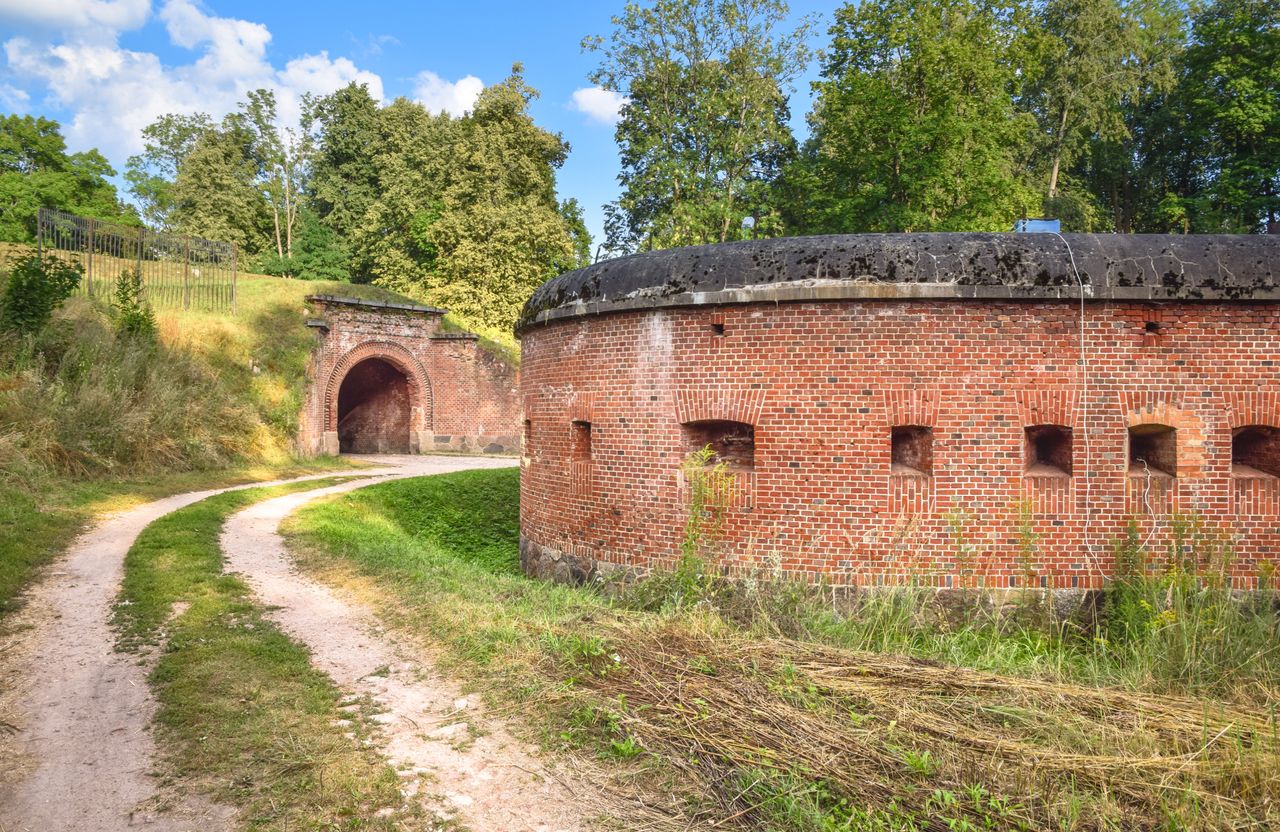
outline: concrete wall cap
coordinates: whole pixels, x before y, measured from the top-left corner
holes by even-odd
[[[383,309],[403,311],[434,315],[443,315],[447,313],[445,309],[423,305],[371,300],[350,297],[327,295],[311,295],[306,298],[306,302],[324,305],[350,306],[377,309]]]
[[[1085,300],[1216,301],[1280,301],[1280,237],[1257,235],[1155,235],[1004,233],[919,233],[834,235],[769,239],[656,251],[608,260],[559,276],[540,286],[526,304],[516,330],[564,318],[630,310],[757,302],[920,299],[1064,301]]]

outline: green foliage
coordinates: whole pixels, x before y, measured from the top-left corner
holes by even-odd
[[[602,61],[589,80],[628,99],[616,132],[622,163],[622,196],[609,208],[608,244],[615,252],[735,240],[747,216],[766,232],[777,229],[777,212],[768,186],[794,151],[786,89],[811,56],[806,41],[813,20],[806,18],[790,31],[779,31],[789,12],[783,0],[656,0],[647,4],[631,2],[612,21],[615,28],[607,40],[597,36],[584,40],[584,48],[599,53]]]
[[[298,231],[292,243],[293,256],[282,256],[271,250],[264,252],[255,260],[255,270],[261,274],[296,278],[303,280],[320,280],[346,282],[351,278],[348,268],[350,258],[333,231],[320,222],[315,213],[303,207],[298,215]]]
[[[773,185],[787,232],[930,230],[1007,230],[1016,218],[1034,213],[1061,218],[1065,231],[1248,232],[1261,230],[1280,208],[1280,92],[1280,13],[1266,0],[1218,0],[1190,5],[1172,0],[1045,0],[944,0],[873,0],[837,10],[804,153]]]
[[[569,148],[560,136],[538,128],[527,111],[537,92],[526,84],[518,64],[509,79],[485,88],[471,113],[461,118],[429,114],[421,105],[401,99],[380,110],[368,111],[361,96],[349,88],[313,104],[318,118],[341,129],[332,144],[323,135],[317,142],[318,191],[331,213],[319,212],[323,223],[336,229],[351,221],[348,239],[356,279],[370,277],[385,286],[450,309],[462,324],[510,344],[512,327],[526,298],[538,284],[563,271],[577,267],[589,245],[576,206],[561,206],[556,199],[554,170],[562,164]],[[336,143],[357,126],[367,142],[361,147]],[[373,176],[373,196],[366,202],[361,201],[366,176]],[[349,177],[353,198],[345,202],[337,198]]]
[[[179,114],[165,114],[142,130],[144,152],[128,158],[124,177],[130,184],[130,191],[141,205],[143,218],[153,226],[163,228],[173,227],[171,216],[176,206],[173,184],[184,161],[201,138],[215,128],[208,114],[197,113],[193,115]]]
[[[156,338],[157,328],[154,313],[149,304],[145,302],[143,295],[144,290],[141,277],[135,270],[125,269],[119,274],[112,304],[117,331],[121,334],[154,342]]]
[[[28,255],[15,261],[10,268],[0,296],[0,331],[29,335],[35,335],[48,324],[54,312],[74,291],[79,284],[83,269],[52,256],[42,258],[35,255]]]
[[[1182,132],[1203,172],[1196,189],[1181,201],[1191,215],[1192,230],[1224,232],[1254,232],[1266,220],[1274,221],[1280,212],[1280,6],[1269,0],[1219,0],[1195,7],[1190,43],[1180,63],[1182,74],[1181,102],[1185,102],[1185,116],[1170,128]]]
[[[382,117],[377,103],[368,92],[367,85],[353,83],[329,95],[308,100],[304,109],[302,129],[315,136],[307,186],[311,205],[324,224],[344,243],[354,244],[360,226],[380,195],[378,157],[383,151],[381,146],[386,137],[381,125]],[[372,281],[371,265],[361,251],[351,250],[352,261],[348,267],[355,281],[365,283]]]
[[[257,182],[257,161],[254,156],[254,134],[237,114],[231,114],[218,126],[208,128],[195,140],[180,166],[171,188],[173,206],[168,218],[173,230],[214,240],[228,242],[249,253],[257,253],[268,248],[268,206]]]
[[[107,161],[97,150],[68,154],[58,123],[48,119],[30,116],[7,115],[0,118],[0,240],[18,242],[35,240],[38,208],[49,207],[95,218],[136,224],[136,216],[130,208],[120,202],[115,187],[107,180],[116,174]]]
[[[791,172],[793,226],[805,232],[1008,230],[1015,219],[1037,209],[1039,200],[1023,173],[1035,125],[1029,114],[1017,111],[1011,93],[1020,85],[1019,68],[1026,63],[1028,17],[1019,3],[1002,0],[881,0],[838,9],[811,120],[812,133],[802,161]]]

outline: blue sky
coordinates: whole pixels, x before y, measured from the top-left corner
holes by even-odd
[[[99,147],[119,170],[140,145],[139,130],[161,113],[203,111],[219,116],[235,106],[246,90],[268,85],[276,90],[286,117],[295,113],[298,98],[303,92],[326,93],[353,80],[365,82],[386,101],[403,94],[437,108],[461,113],[483,85],[503,80],[514,61],[524,62],[527,81],[543,93],[532,109],[537,124],[563,134],[573,149],[558,178],[561,198],[575,197],[583,204],[594,240],[601,240],[603,204],[617,197],[618,162],[611,119],[616,101],[587,82],[596,57],[579,49],[584,35],[607,35],[624,2],[519,2],[432,3],[317,0],[308,4],[231,0],[0,0],[0,110],[49,116],[62,122],[71,150]],[[824,46],[834,2],[792,1],[792,15],[821,14],[813,46]],[[797,82],[792,104],[794,127],[802,133],[815,68]]]

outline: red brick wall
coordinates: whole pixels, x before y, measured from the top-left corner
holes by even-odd
[[[322,316],[314,322],[317,340],[308,369],[309,388],[300,426],[299,443],[305,452],[338,452],[338,396],[343,380],[363,359],[376,358],[387,362],[407,377],[411,452],[437,450],[504,453],[518,449],[521,423],[517,370],[479,346],[477,337],[466,334],[446,334],[441,331],[441,313],[381,307],[315,302]],[[377,411],[401,419],[394,407]]]
[[[686,448],[682,422],[728,420],[754,425],[754,470],[734,473],[745,493],[728,512],[719,558],[729,568],[777,570],[848,586],[920,580],[935,585],[1096,587],[1112,569],[1113,547],[1132,518],[1158,552],[1192,518],[1232,552],[1237,587],[1253,587],[1280,545],[1280,480],[1232,477],[1232,429],[1249,424],[1280,425],[1280,308],[1272,304],[1176,302],[1158,307],[1159,332],[1146,331],[1155,307],[1150,303],[1099,302],[1086,305],[1087,387],[1080,366],[1080,306],[1073,302],[1020,302],[895,300],[696,307],[585,316],[527,328],[523,334],[522,393],[528,427],[521,488],[522,550],[531,573],[578,578],[598,563],[642,567],[673,561],[684,519],[679,470]],[[1177,477],[1130,477],[1128,428],[1159,423],[1177,428]],[[1028,474],[1027,427],[1045,424],[1072,428],[1072,476]],[[931,477],[891,474],[891,429],[907,425],[932,427]],[[591,459],[585,462],[572,454],[573,420],[591,422]]]

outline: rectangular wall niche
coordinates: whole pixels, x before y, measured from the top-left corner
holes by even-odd
[[[590,460],[592,456],[592,428],[591,423],[583,420],[575,420],[571,423],[572,429],[572,440],[571,457],[573,461],[581,462]]]
[[[750,424],[727,420],[708,420],[683,423],[682,428],[686,455],[710,446],[715,455],[714,463],[724,462],[728,469],[736,471],[749,471],[754,469],[754,427]]]
[[[1026,465],[1025,472],[1027,476],[1068,478],[1072,475],[1073,455],[1073,437],[1071,428],[1058,425],[1036,425],[1025,427],[1026,447]]]
[[[1177,476],[1177,433],[1175,428],[1158,424],[1143,424],[1130,427],[1128,433],[1128,472],[1130,476],[1139,477],[1151,476],[1169,478]]]
[[[1265,425],[1250,425],[1234,429],[1232,437],[1232,477],[1240,479],[1275,479],[1280,476],[1280,429]]]
[[[911,425],[893,427],[891,431],[891,474],[898,476],[931,476],[933,472],[933,432],[931,427]]]

